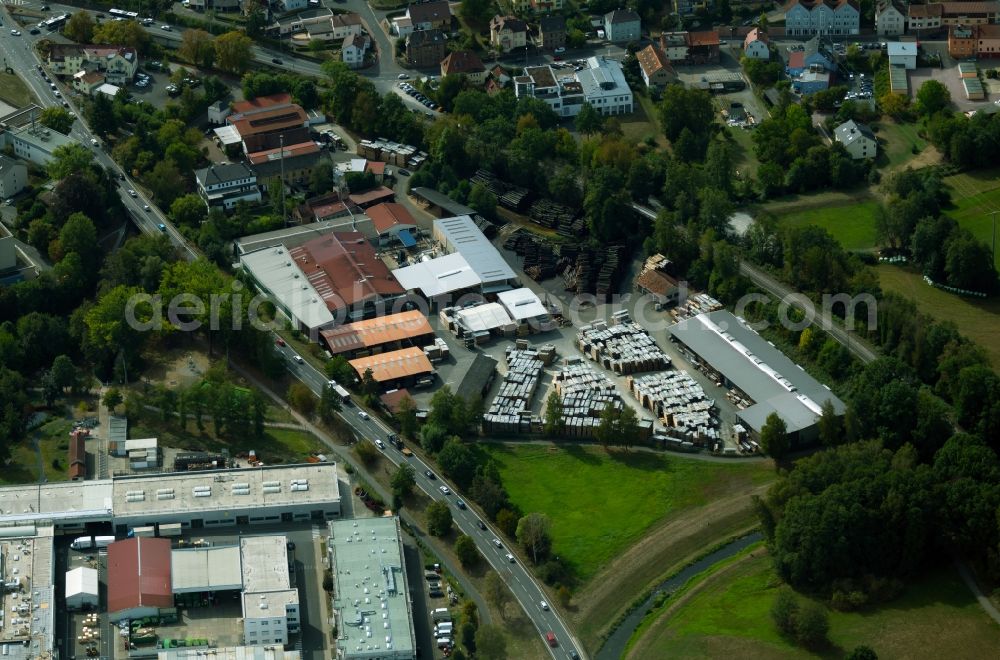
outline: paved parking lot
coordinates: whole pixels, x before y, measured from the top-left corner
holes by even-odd
[[[966,98],[965,91],[956,67],[948,67],[944,68],[918,68],[909,72],[910,98],[914,98],[921,85],[928,80],[936,80],[946,86],[950,92],[952,101],[960,111],[980,109],[992,104],[992,99],[987,95],[986,101],[971,101]]]
[[[716,65],[678,65],[675,69],[680,80],[688,85],[695,85],[706,75],[723,72],[730,73],[743,73],[739,64],[740,48],[730,41],[729,45],[723,44],[720,50],[720,63]],[[713,95],[717,105],[721,109],[729,107],[731,103],[741,103],[748,114],[752,115],[757,122],[766,118],[770,115],[760,99],[756,97],[748,83],[746,88],[740,91]]]

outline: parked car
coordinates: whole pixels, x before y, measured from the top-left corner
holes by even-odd
[[[402,80],[407,80],[409,76],[405,73],[402,73],[397,76],[397,79]]]
[[[554,53],[558,54],[562,54],[566,51],[566,47],[557,47],[554,51]]]
[[[14,36],[21,36],[21,32],[19,30],[13,29],[11,31],[11,35]]]
[[[411,172],[403,168],[400,168],[397,170],[398,174],[405,176],[410,176]]]
[[[32,35],[36,35],[40,34],[40,30],[36,27],[37,28],[33,28],[28,32]]]

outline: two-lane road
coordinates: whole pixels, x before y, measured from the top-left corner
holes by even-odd
[[[148,234],[166,233],[181,254],[188,259],[197,258],[198,254],[184,239],[163,212],[142,193],[141,189],[115,161],[106,153],[100,140],[89,130],[72,98],[64,93],[69,89],[57,83],[56,91],[45,81],[39,68],[42,63],[34,49],[35,43],[46,36],[44,31],[38,35],[32,35],[26,28],[19,37],[12,35],[10,25],[15,23],[5,11],[4,27],[0,29],[0,55],[9,67],[16,71],[34,95],[41,107],[62,106],[64,101],[77,116],[69,135],[86,147],[93,150],[96,162],[106,169],[115,180],[123,205],[141,230]],[[134,199],[127,191],[131,189],[137,190]],[[94,145],[96,139],[99,145]]]
[[[521,563],[518,557],[512,562],[506,557],[512,551],[503,540],[498,548],[494,541],[504,537],[468,506],[469,500],[455,489],[454,485],[444,480],[416,455],[407,457],[387,440],[392,430],[353,404],[343,405],[341,416],[360,438],[382,441],[382,452],[393,465],[408,463],[413,467],[417,486],[435,501],[446,501],[450,506],[455,524],[461,532],[473,538],[482,555],[503,579],[542,637],[550,631],[555,635],[557,647],[548,647],[553,658],[569,660],[574,652],[584,657],[579,645],[571,635],[567,626],[532,575]],[[289,346],[275,346],[286,360],[289,371],[319,396],[329,380],[308,362],[295,360],[296,352]],[[466,503],[466,508],[459,508],[456,503],[459,499]],[[451,492],[447,495],[441,491],[441,486],[447,486]],[[541,604],[545,600],[549,609],[543,611]],[[428,471],[435,477],[428,477]]]

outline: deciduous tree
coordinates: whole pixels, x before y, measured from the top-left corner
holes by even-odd
[[[471,568],[477,565],[482,557],[473,539],[467,535],[463,534],[458,536],[455,543],[455,552],[460,561],[465,568]]]
[[[442,501],[436,501],[427,506],[425,514],[428,531],[431,535],[440,537],[448,534],[451,530],[453,521],[451,511],[447,503]]]
[[[89,13],[85,11],[78,11],[73,14],[66,23],[63,29],[63,35],[75,42],[82,44],[86,44],[93,43],[93,37],[94,23],[93,19]]]
[[[41,111],[39,118],[40,123],[49,128],[65,135],[68,135],[73,125],[74,119],[66,109],[58,106],[50,106]]]
[[[783,458],[790,448],[786,424],[782,418],[776,413],[772,412],[766,419],[760,433],[760,439],[761,449],[768,455],[777,460]]]
[[[189,28],[183,31],[181,44],[178,50],[179,55],[196,66],[207,69],[212,67],[216,54],[212,36],[205,30],[194,28]]]
[[[404,463],[397,468],[392,477],[390,483],[393,493],[401,498],[408,497],[416,483],[415,478],[415,472],[412,466]]]
[[[551,523],[547,515],[537,512],[533,512],[521,518],[518,522],[516,530],[516,538],[525,550],[532,558],[533,563],[537,565],[542,560],[546,558],[551,547],[551,539],[550,535]]]
[[[216,64],[221,70],[239,74],[246,70],[252,60],[252,51],[253,41],[242,32],[234,30],[216,37],[214,41]]]

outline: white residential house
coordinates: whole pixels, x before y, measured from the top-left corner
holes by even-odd
[[[876,33],[881,36],[897,36],[901,35],[905,32],[906,24],[906,11],[903,7],[892,0],[880,0],[876,5],[875,14]]]
[[[858,35],[860,26],[860,15],[858,7],[853,0],[790,0],[785,9],[785,33],[787,37],[825,35]]]
[[[277,0],[273,5],[273,9],[278,13],[286,13],[303,9],[309,6],[308,0]]]
[[[756,59],[766,61],[770,59],[770,53],[767,33],[758,28],[753,28],[747,35],[744,41],[744,56],[750,59]]]
[[[868,126],[850,120],[835,128],[834,133],[835,140],[843,145],[846,150],[854,160],[873,158],[877,155],[877,138]]]
[[[621,115],[633,112],[633,95],[625,79],[620,62],[608,58],[595,56],[588,58],[586,67],[577,72],[570,72],[560,69],[558,74],[549,66],[526,67],[523,74],[514,78],[516,97],[530,96],[545,101],[560,117],[575,117],[586,102],[603,115]]]
[[[229,103],[222,101],[216,101],[208,107],[207,114],[209,123],[213,125],[221,125],[225,124],[226,118],[230,115],[232,111]]]
[[[58,75],[71,76],[82,70],[101,73],[104,77],[104,82],[120,85],[127,84],[133,80],[139,65],[137,50],[131,47],[118,46],[65,44],[51,44],[47,62],[48,66],[52,72]]]
[[[21,192],[27,184],[28,180],[27,169],[24,163],[0,153],[0,198],[7,199]]]
[[[354,35],[344,40],[341,50],[342,54],[342,60],[348,67],[353,69],[360,68],[364,63],[366,53],[369,45],[367,36],[357,35]]]
[[[887,46],[887,52],[890,66],[895,66],[910,70],[915,69],[917,65],[917,46],[916,42],[889,42]]]
[[[251,203],[260,202],[261,196],[256,174],[244,163],[213,165],[195,172],[198,188],[198,192],[209,208],[218,207],[230,210],[240,201]]]
[[[637,13],[628,9],[616,9],[604,15],[604,28],[607,41],[614,43],[634,41],[641,37],[641,19]]]

